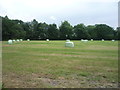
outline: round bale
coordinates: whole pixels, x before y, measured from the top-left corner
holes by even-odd
[[[74,43],[72,42],[66,42],[65,45],[65,47],[74,47]]]
[[[12,44],[12,40],[8,40],[8,44]]]
[[[49,41],[49,39],[46,39],[46,41]]]
[[[30,39],[27,39],[27,41],[30,41]]]

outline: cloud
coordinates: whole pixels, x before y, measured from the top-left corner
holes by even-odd
[[[120,0],[1,0],[0,3],[0,15],[3,16],[8,15],[9,18],[14,19],[19,19],[25,21],[30,21],[33,19],[35,19],[39,21],[39,22],[54,23],[58,24],[59,23],[62,21],[67,20],[74,25],[74,24],[78,23],[77,24],[82,22],[83,23],[87,24],[91,23],[90,24],[102,22],[108,24],[109,24],[112,26],[116,26],[117,24],[117,7],[117,2]]]
[[[49,18],[52,20],[56,20],[56,17],[52,16]]]

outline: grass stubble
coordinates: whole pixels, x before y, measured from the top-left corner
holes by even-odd
[[[107,41],[101,42],[103,41],[87,41],[89,42],[74,41],[75,47],[73,48],[65,47],[65,41],[48,41],[50,42],[42,41],[32,41],[28,42],[26,41],[15,43],[12,45],[8,45],[7,42],[3,41],[2,48],[2,58],[3,70],[2,74],[3,79],[4,87],[9,88],[106,88],[104,87],[110,88],[114,88],[118,87],[118,42]]]

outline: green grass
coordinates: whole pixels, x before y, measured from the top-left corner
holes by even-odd
[[[38,87],[43,88],[41,87],[51,88],[68,87],[66,88],[73,87],[117,87],[118,75],[118,42],[107,41],[101,42],[103,41],[87,41],[89,42],[74,41],[75,47],[73,48],[65,47],[65,41],[52,41],[48,42],[44,41],[33,41],[27,42],[27,41],[16,43],[12,45],[8,45],[4,40],[2,47],[3,52],[2,56],[3,68],[3,82],[5,87]]]

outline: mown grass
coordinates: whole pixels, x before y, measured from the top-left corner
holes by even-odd
[[[107,41],[101,42],[103,41],[87,41],[89,42],[74,41],[75,47],[73,48],[65,47],[65,41],[52,41],[48,42],[44,41],[33,41],[27,42],[27,41],[16,43],[12,45],[8,45],[4,40],[2,47],[3,45],[3,53],[2,57],[3,67],[3,80],[5,87],[40,87],[40,88],[44,87],[48,88],[63,87],[68,87],[66,88],[73,87],[117,87],[118,77],[118,42]]]

